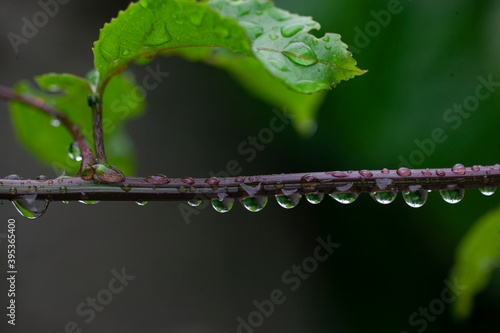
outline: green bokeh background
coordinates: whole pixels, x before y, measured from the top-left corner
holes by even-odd
[[[93,206],[53,203],[45,215],[34,223],[18,218],[19,258],[24,270],[19,281],[19,328],[59,331],[69,319],[79,322],[86,333],[113,330],[124,332],[236,332],[238,315],[244,317],[256,309],[251,302],[265,300],[274,288],[285,288],[280,275],[312,254],[317,238],[329,235],[342,246],[306,280],[296,292],[287,292],[287,300],[254,332],[416,332],[423,326],[411,326],[407,318],[440,296],[454,262],[455,249],[475,221],[498,204],[498,193],[489,198],[472,189],[458,205],[447,204],[434,192],[422,209],[407,207],[400,195],[392,205],[382,206],[365,195],[347,207],[327,198],[317,207],[303,202],[291,211],[283,210],[272,200],[260,214],[251,214],[239,206],[223,216],[207,208],[185,225],[177,203],[151,203],[144,208],[128,203],[103,203]],[[499,163],[498,137],[500,93],[496,92],[455,129],[442,118],[445,111],[474,93],[480,75],[500,81],[500,1],[400,1],[404,9],[364,45],[356,43],[357,28],[363,31],[374,18],[371,12],[387,9],[389,1],[308,0],[276,1],[277,6],[312,17],[322,24],[322,32],[340,33],[344,42],[359,49],[354,55],[360,68],[370,70],[365,75],[340,84],[327,97],[317,114],[318,129],[312,138],[300,137],[292,127],[287,127],[250,163],[236,151],[240,143],[269,125],[273,107],[251,97],[223,71],[174,58],[154,61],[171,74],[159,88],[148,93],[148,114],[126,126],[138,148],[139,176],[160,172],[174,177],[203,176],[225,169],[227,161],[238,160],[245,175],[287,172],[395,168],[417,148],[415,141],[430,138],[433,130],[442,127],[447,137],[418,167],[449,167],[456,163],[485,165]],[[6,85],[47,72],[71,72],[83,76],[92,64],[91,44],[98,36],[98,29],[126,5],[128,1],[73,1],[61,7],[59,12],[16,56],[5,35],[21,28],[21,18],[41,10],[34,0],[24,5],[8,0],[0,4],[0,83]],[[470,320],[459,325],[453,322],[448,304],[444,313],[429,321],[425,332],[496,332],[500,302],[500,279],[497,271],[486,289],[478,297]],[[0,174],[18,173],[27,178],[43,173],[53,176],[51,168],[36,163],[15,141],[6,106],[1,104]],[[107,285],[111,269],[124,267],[138,278],[88,325],[75,314],[75,306]],[[14,215],[14,208],[6,206],[0,210],[1,222]],[[139,80],[147,73],[143,67],[132,67]]]

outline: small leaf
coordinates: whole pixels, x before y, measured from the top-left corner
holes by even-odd
[[[81,163],[70,158],[68,151],[73,139],[65,127],[53,121],[50,116],[32,107],[16,101],[11,101],[10,106],[14,125],[18,137],[24,145],[40,159],[50,164],[57,174],[66,169],[73,174],[77,172]],[[133,173],[132,154],[133,150],[129,140],[124,139],[125,134],[120,131],[120,123],[124,120],[140,114],[143,108],[143,101],[134,91],[137,87],[132,76],[125,73],[112,79],[103,100],[103,107],[108,111],[103,114],[103,128],[106,146],[110,146],[107,150],[110,161],[124,172],[129,174]],[[93,147],[93,138],[91,109],[88,105],[88,97],[92,92],[89,82],[82,78],[66,74],[48,74],[35,78],[42,90],[36,89],[33,85],[26,81],[19,83],[16,87],[17,92],[41,99],[67,115],[73,123],[79,124],[91,147]],[[115,157],[119,160],[114,161]]]
[[[500,266],[500,208],[491,211],[479,219],[474,225],[461,242],[456,253],[456,263],[450,279],[463,287],[459,296],[454,304],[454,314],[458,319],[463,320],[470,316],[472,309],[474,296],[486,287],[492,275],[492,271]]]

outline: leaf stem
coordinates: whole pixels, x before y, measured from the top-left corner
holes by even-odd
[[[98,163],[107,163],[107,157],[105,152],[103,132],[102,109],[102,105],[101,94],[97,93],[89,96],[89,105],[93,111],[93,125],[94,141],[94,145],[96,153],[96,159]]]
[[[65,114],[54,108],[46,103],[41,99],[35,98],[18,93],[14,90],[8,87],[0,86],[0,98],[17,101],[34,107],[57,119],[66,127],[73,137],[76,142],[78,142],[79,147],[82,157],[82,162],[79,174],[85,177],[87,180],[92,178],[92,174],[87,171],[92,170],[91,167],[95,163],[95,159],[88,143],[85,137],[80,130],[80,126],[72,123]],[[85,172],[87,176],[84,176]]]
[[[447,169],[421,169],[411,170],[403,168],[397,170],[347,171],[283,174],[242,177],[212,178],[189,178],[127,177],[123,183],[106,184],[87,181],[77,177],[41,181],[35,180],[0,180],[0,199],[15,200],[25,195],[37,194],[37,199],[74,201],[79,200],[118,201],[178,201],[219,199],[227,196],[239,199],[254,196],[263,196],[286,195],[294,193],[303,194],[322,192],[326,194],[345,193],[395,192],[425,190],[431,191],[493,187],[500,187],[500,165],[491,166],[478,166]]]

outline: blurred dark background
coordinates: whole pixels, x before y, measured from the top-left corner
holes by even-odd
[[[254,332],[416,332],[424,326],[410,326],[409,316],[440,296],[454,262],[454,252],[461,239],[478,218],[497,205],[498,194],[486,198],[477,191],[468,191],[462,203],[449,205],[433,192],[423,209],[409,208],[400,196],[389,207],[378,204],[366,195],[346,207],[328,198],[315,207],[304,200],[293,210],[283,210],[272,200],[260,214],[249,213],[237,204],[229,214],[219,214],[209,207],[185,224],[177,203],[150,203],[143,208],[133,203],[103,203],[91,205],[52,203],[44,217],[34,221],[21,218],[10,204],[0,209],[1,232],[5,234],[7,218],[14,217],[18,220],[18,313],[16,329],[7,326],[5,316],[1,320],[1,331],[38,332],[63,332],[67,322],[75,321],[84,332],[163,332],[186,333],[237,332],[238,316],[245,318],[256,309],[252,302],[268,300],[273,289],[283,289],[286,299]],[[500,81],[500,1],[431,0],[401,1],[402,12],[391,16],[391,22],[363,40],[360,34],[370,22],[376,22],[371,11],[386,10],[392,1],[300,0],[276,0],[277,6],[312,17],[322,24],[322,32],[340,32],[344,42],[358,49],[354,54],[360,67],[370,72],[342,84],[329,93],[318,115],[318,131],[310,138],[300,137],[292,126],[285,129],[249,164],[237,151],[238,144],[268,125],[274,108],[251,97],[225,73],[205,65],[174,58],[156,60],[170,75],[159,88],[149,93],[147,115],[126,125],[137,146],[139,176],[161,172],[173,177],[202,177],[213,171],[224,170],[229,159],[240,161],[244,175],[327,170],[396,168],[418,148],[414,141],[428,139],[435,128],[443,128],[448,138],[415,167],[449,167],[456,163],[485,165],[499,163],[500,93],[495,93],[455,129],[442,118],[446,110],[475,92],[479,76]],[[93,65],[92,45],[103,25],[128,5],[128,1],[70,0],[16,55],[7,38],[8,32],[20,32],[23,16],[30,17],[41,9],[36,1],[3,0],[0,4],[0,84],[12,86],[19,80],[50,72],[68,72],[83,76]],[[500,275],[495,272],[488,288],[477,297],[474,311],[469,321],[457,326],[450,317],[450,305],[425,328],[425,332],[497,332],[500,300]],[[0,177],[16,172],[26,178],[44,174],[56,176],[50,167],[39,164],[15,139],[6,104],[0,103]],[[292,292],[281,279],[283,273],[313,254],[317,237],[328,237],[341,246]],[[123,269],[136,278],[87,324],[75,311],[78,305],[107,287],[114,269]],[[5,310],[7,285],[2,278],[0,304]],[[140,80],[146,74],[144,67],[130,66]],[[5,239],[1,239],[2,266],[6,252]]]

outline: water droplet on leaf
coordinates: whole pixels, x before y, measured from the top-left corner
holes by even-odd
[[[294,193],[295,194],[283,195],[277,195],[275,196],[277,201],[280,206],[287,209],[291,209],[297,206],[300,201],[302,195],[298,194]]]
[[[87,205],[94,205],[98,203],[99,203],[99,201],[85,200],[79,200],[80,203]]]
[[[240,201],[242,204],[248,211],[253,212],[260,212],[266,205],[268,201],[268,197],[250,197],[242,199]]]
[[[284,37],[288,37],[286,38],[292,37],[295,35],[304,28],[304,26],[300,24],[297,24],[293,25],[283,26],[281,29],[281,33],[283,36]]]
[[[301,42],[295,42],[288,45],[283,51],[285,56],[295,63],[302,66],[310,66],[315,64],[318,62],[317,57],[314,51],[310,47],[305,44]]]
[[[441,190],[440,193],[441,197],[447,202],[451,204],[455,204],[459,202],[463,199],[465,191],[464,189],[453,189],[451,190]]]
[[[144,206],[149,202],[147,201],[136,201],[136,204],[140,206]]]
[[[52,118],[50,122],[51,126],[55,127],[59,127],[61,123],[57,118]]]
[[[270,39],[274,40],[278,39],[279,36],[274,34],[270,34],[269,37]]]
[[[167,43],[171,41],[173,39],[172,38],[168,30],[167,24],[165,23],[158,23],[152,27],[144,42],[143,41],[143,45],[148,46],[159,46]]]

